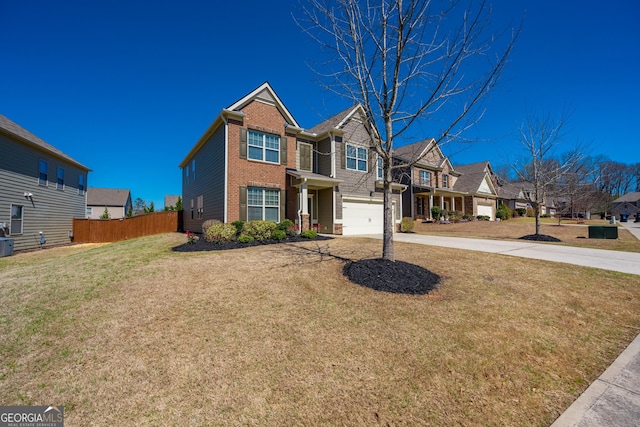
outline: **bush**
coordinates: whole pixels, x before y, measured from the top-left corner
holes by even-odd
[[[238,242],[243,243],[253,243],[255,239],[251,236],[243,234],[244,235],[241,235],[237,238]]]
[[[439,220],[442,215],[442,213],[441,209],[437,206],[433,206],[431,209],[432,216],[434,220]]]
[[[503,204],[501,204],[497,210],[496,213],[496,218],[498,218],[502,220],[506,220],[510,218],[511,213],[508,207]]]
[[[542,214],[541,217],[544,218],[549,218],[552,216],[549,214]]]
[[[208,242],[217,243],[222,243],[230,241],[235,239],[236,235],[236,227],[230,224],[217,223],[212,225],[206,230],[205,234],[205,238]]]
[[[462,219],[466,221],[470,221],[474,219],[474,217],[473,216],[468,214],[464,214],[462,217]]]
[[[221,224],[221,221],[214,219],[208,219],[210,220],[205,220],[202,224],[202,232],[205,236],[207,232],[207,231],[212,225],[217,224]]]
[[[263,241],[268,239],[272,237],[273,232],[276,230],[277,224],[273,222],[261,220],[253,220],[245,223],[243,230],[244,234],[248,235],[259,241]]]
[[[526,211],[526,216],[529,217],[536,217],[535,212],[533,208],[527,208]]]
[[[278,241],[285,239],[287,235],[285,231],[283,230],[278,229],[274,230],[271,237],[275,240],[279,240]]]
[[[410,232],[413,230],[415,223],[413,219],[409,217],[403,217],[401,223],[401,232]]]
[[[517,212],[517,215],[522,217],[526,215],[527,213],[527,209],[525,208],[518,208],[514,210]]]
[[[236,229],[236,235],[239,236],[242,234],[245,222],[241,220],[236,220],[231,223]]]
[[[478,215],[476,218],[479,220],[489,221],[490,219],[490,217],[486,215]]]
[[[288,219],[285,219],[277,224],[277,229],[280,230],[284,231],[287,235],[294,235],[295,233],[295,226],[294,222]]]
[[[312,229],[303,232],[299,235],[304,238],[313,239],[317,238],[317,231]]]

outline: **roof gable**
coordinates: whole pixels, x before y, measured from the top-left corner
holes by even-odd
[[[638,201],[640,201],[640,192],[632,192],[624,195],[620,197],[613,201],[613,203],[631,202],[634,203]]]
[[[415,162],[418,158],[417,164],[429,165],[439,167],[443,164],[443,160],[445,157],[434,138],[430,138],[419,142],[399,147],[394,149],[394,157],[396,157],[407,162]],[[430,162],[427,157],[431,157],[436,162]],[[433,154],[433,156],[428,156],[429,154]]]
[[[299,128],[298,123],[282,102],[268,82],[265,82],[257,88],[240,99],[228,107],[227,110],[235,111],[239,111],[250,102],[255,101],[263,102],[275,106],[285,118],[289,124]]]

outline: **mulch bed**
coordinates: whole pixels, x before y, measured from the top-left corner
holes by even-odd
[[[531,234],[533,235],[528,235],[518,238],[520,239],[533,241],[554,242],[561,242],[563,241],[552,236],[541,234]]]
[[[400,261],[393,262],[381,259],[366,259],[358,261],[347,261],[342,273],[352,282],[378,291],[401,294],[424,295],[435,289],[441,280],[440,276],[416,265]],[[187,243],[171,248],[177,252],[190,252],[213,251],[239,249],[247,247],[269,245],[288,242],[307,242],[311,240],[298,236],[289,236],[281,241],[274,240],[256,241],[249,243],[242,243],[235,241],[224,243],[211,243],[202,238],[191,244]],[[315,240],[330,240],[333,238],[319,235]]]
[[[291,242],[307,242],[311,240],[330,240],[333,238],[319,235],[314,239],[310,239],[298,236],[288,236],[284,239],[280,241],[271,239],[260,241],[255,240],[250,243],[242,243],[237,241],[233,241],[224,243],[215,243],[207,242],[204,238],[200,237],[196,242],[192,244],[186,243],[172,248],[173,251],[180,252],[189,252],[212,251],[238,249],[256,246],[260,246]]]
[[[343,269],[343,274],[348,277],[351,282],[379,291],[401,294],[424,295],[435,289],[441,280],[440,276],[428,270],[416,265],[400,261],[389,261],[379,258],[374,259],[368,259],[352,262],[348,262]]]

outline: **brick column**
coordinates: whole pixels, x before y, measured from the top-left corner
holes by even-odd
[[[307,213],[302,213],[301,216],[301,222],[302,222],[300,230],[302,231],[300,232],[308,231],[310,228],[310,215]]]

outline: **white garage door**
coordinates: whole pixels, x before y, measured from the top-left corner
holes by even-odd
[[[490,219],[493,219],[493,210],[491,206],[478,205],[477,208],[477,212],[479,217],[481,215],[490,217]]]
[[[374,234],[381,234],[383,231],[383,203],[360,202],[350,201],[348,202],[343,202],[343,235]]]

